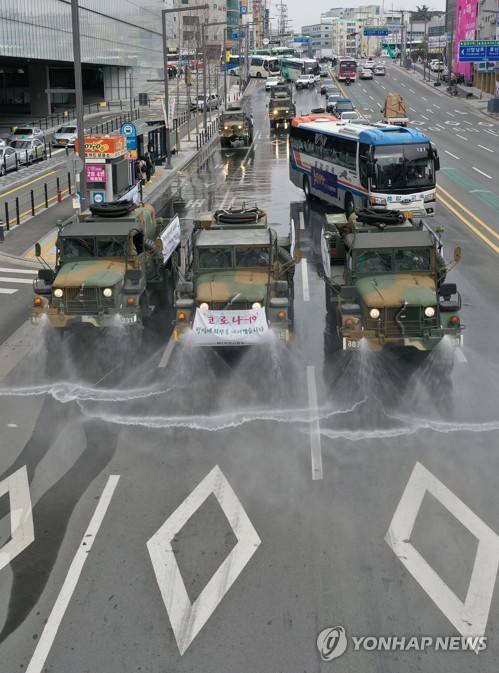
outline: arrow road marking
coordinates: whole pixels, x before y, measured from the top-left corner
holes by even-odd
[[[499,562],[499,537],[451,491],[420,463],[416,463],[408,483],[396,510],[386,536],[385,540],[398,558],[437,606],[463,637],[472,637],[483,636],[486,628]],[[426,492],[433,496],[478,539],[478,546],[465,602],[463,603],[411,544],[410,537]]]
[[[149,540],[147,546],[161,594],[167,610],[180,653],[182,656],[194,639],[221,602],[223,598],[256,551],[261,541],[240,502],[219,467],[215,466],[212,470]],[[195,601],[191,605],[171,544],[175,536],[211,494],[215,496],[229,522],[238,541],[230,553],[217,570]]]
[[[12,560],[32,543],[35,538],[28,478],[26,466],[23,466],[0,483],[0,496],[9,493],[10,509],[10,540],[0,548],[0,570],[8,565]]]

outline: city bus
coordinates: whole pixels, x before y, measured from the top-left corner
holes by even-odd
[[[295,117],[290,130],[289,172],[292,183],[305,191],[307,199],[317,197],[344,210],[348,214],[365,207],[378,212],[399,210],[414,216],[433,216],[435,212],[436,186],[435,176],[440,166],[437,151],[426,134],[410,128],[387,125],[368,126],[342,123],[330,115]]]
[[[316,59],[301,59],[282,57],[281,60],[281,75],[285,80],[294,81],[304,74],[311,74],[318,75],[320,72],[320,67]]]
[[[351,81],[355,81],[357,77],[357,68],[356,61],[353,57],[347,56],[342,56],[337,59],[336,70],[336,76],[339,81],[344,81],[349,77]]]
[[[248,57],[248,73],[250,77],[263,78],[270,76],[278,76],[280,72],[280,62],[278,58],[266,55],[252,55]],[[231,55],[226,65],[229,75],[239,76],[241,68],[243,67],[242,75],[245,76],[244,66],[245,64],[245,57],[242,58],[242,66],[239,55]]]

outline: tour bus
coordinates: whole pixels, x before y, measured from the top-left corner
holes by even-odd
[[[302,74],[310,74],[319,75],[320,71],[320,67],[316,59],[299,59],[283,57],[281,60],[281,76],[285,79],[291,81],[296,81]]]
[[[349,56],[342,56],[337,59],[336,72],[336,76],[339,81],[344,81],[349,77],[351,81],[355,81],[357,77],[357,67],[356,62],[354,58]]]
[[[270,76],[278,76],[280,72],[280,62],[278,58],[266,55],[250,55],[248,58],[248,73],[250,77],[263,78]],[[228,73],[231,75],[239,76],[242,67],[242,74],[245,77],[244,64],[244,56],[242,66],[239,55],[231,55],[226,65]]]
[[[317,197],[350,213],[366,207],[378,212],[399,210],[411,216],[433,216],[435,212],[436,186],[435,174],[441,165],[436,150],[425,133],[410,128],[379,124],[375,126],[346,124],[329,115],[294,118],[290,131],[289,167],[291,181],[305,192],[307,199]]]

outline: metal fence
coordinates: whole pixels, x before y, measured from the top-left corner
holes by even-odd
[[[110,111],[113,109],[128,110],[127,114],[129,119],[131,114],[133,119],[136,119],[140,116],[137,113],[140,106],[150,106],[150,100],[146,103],[140,101],[136,108],[136,100],[133,101],[133,109],[130,109],[130,101],[116,100],[118,101],[109,101],[93,103],[84,105],[84,115],[89,114]],[[70,120],[76,118],[76,108],[70,108],[38,119],[32,118],[29,121],[30,125],[37,126],[42,129],[46,129],[61,125]]]

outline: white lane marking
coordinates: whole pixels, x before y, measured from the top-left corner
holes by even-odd
[[[455,109],[454,111],[459,114],[463,115],[467,115],[469,113],[465,112]]]
[[[422,118],[428,121],[429,121],[429,118],[423,115],[421,115]]]
[[[362,90],[366,93],[367,93],[366,89],[363,87],[362,86]]]
[[[433,114],[434,112],[432,109],[428,108],[425,110],[428,111],[428,112]]]
[[[198,199],[194,200],[192,204],[192,208],[197,210],[202,208],[203,204],[204,204],[205,200],[203,197],[202,199]]]
[[[447,111],[445,112],[450,116],[454,117],[456,116],[452,113]]]
[[[463,120],[464,122],[465,123],[471,126],[475,126],[473,125],[475,124],[467,120]]]
[[[0,275],[0,281],[3,282],[11,283],[28,284],[32,285],[33,284],[33,280],[28,278],[18,278],[3,276]]]
[[[409,91],[413,93],[415,93],[415,91],[409,88]]]
[[[405,84],[401,82],[401,86],[407,87],[406,86]]]
[[[438,109],[440,109],[440,106],[436,105],[438,104],[432,103],[432,105]]]
[[[444,150],[444,152],[456,159],[459,160],[460,160],[460,158],[446,150]]]
[[[303,301],[310,301],[309,286],[308,271],[307,260],[306,258],[302,258],[301,263],[302,276],[303,288]]]
[[[484,129],[484,131],[496,137],[499,135],[493,131],[492,131],[489,129]]]
[[[485,173],[479,169],[475,167],[472,167],[475,171],[490,179],[493,179],[492,176],[489,175]]]
[[[93,516],[74,557],[65,580],[43,630],[43,631],[25,673],[40,673],[44,670],[46,661],[60,625],[70,601],[84,566],[106,513],[120,477],[116,475],[110,475]]]
[[[442,128],[440,129],[444,129],[446,128],[442,125],[438,123],[436,123],[436,126]]]
[[[258,145],[259,144],[255,143],[254,142],[253,149],[256,149]]]
[[[19,291],[16,289],[14,289],[0,288],[0,294],[13,294],[17,292]]]
[[[38,274],[38,270],[34,269],[12,269],[5,267],[0,267],[0,272],[10,273],[17,274],[27,274],[36,275]]]
[[[300,211],[299,214],[299,226],[300,230],[304,230],[305,228],[304,214],[303,211]]]
[[[184,653],[216,609],[239,575],[255,553],[261,541],[247,514],[220,468],[216,465],[211,471],[185,499],[149,540],[147,546],[162,598],[165,605],[180,653]],[[229,554],[210,579],[195,601],[191,603],[170,542],[212,493],[218,501],[238,541]]]
[[[487,623],[499,562],[499,537],[451,491],[420,463],[416,464],[389,527],[385,540],[397,557],[437,606],[463,637],[483,636]],[[470,582],[464,604],[450,589],[443,580],[424,559],[410,542],[410,537],[425,495],[428,491],[441,504],[477,538],[478,546]]]
[[[10,513],[10,539],[0,550],[0,569],[4,568],[19,554],[35,540],[29,484],[26,466],[23,466],[0,483],[0,496],[9,493]]]
[[[462,139],[467,141],[468,139],[465,137],[461,135],[456,133],[456,137],[460,137]]]
[[[457,360],[462,363],[466,363],[467,361],[467,359],[462,349],[463,348],[457,348],[455,352]]]
[[[369,98],[374,101],[375,99],[370,95],[369,94]]]
[[[491,149],[481,145],[479,145],[477,146],[489,152],[493,153],[495,151]]]
[[[416,110],[414,108],[410,107],[409,109],[414,112],[416,112]]]
[[[427,99],[421,96],[421,99],[425,101],[426,103],[427,101]]]
[[[311,464],[312,474],[312,480],[323,480],[322,456],[320,432],[320,428],[318,414],[318,408],[317,391],[314,366],[307,366],[307,379],[308,397],[310,417]]]
[[[18,427],[18,425],[13,423],[9,423],[8,422],[7,427],[11,427],[13,428]]]
[[[386,89],[386,87],[382,85],[382,87],[385,91]]]
[[[158,368],[165,368],[168,363],[174,348],[175,342],[173,338],[171,337],[166,346],[163,354],[159,363]]]

